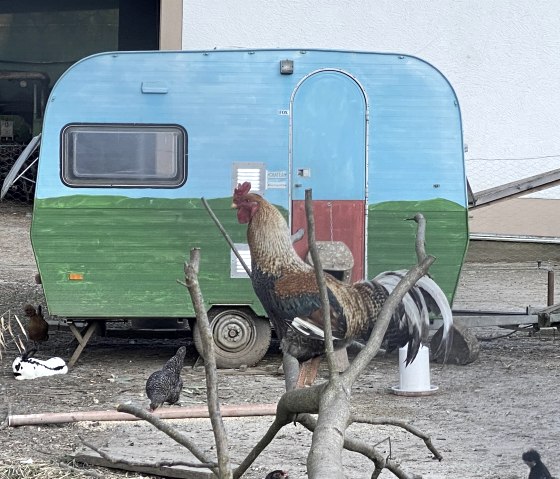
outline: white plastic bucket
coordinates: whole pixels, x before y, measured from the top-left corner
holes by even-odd
[[[398,387],[391,388],[395,394],[410,395],[418,395],[429,394],[437,390],[437,387],[431,385],[430,375],[429,354],[429,348],[425,346],[421,346],[414,361],[406,366],[407,349],[407,345],[399,349],[399,361],[400,383]]]

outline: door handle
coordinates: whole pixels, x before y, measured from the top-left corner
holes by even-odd
[[[295,186],[293,187],[299,188],[303,186],[302,184],[298,183],[297,183],[293,185]]]

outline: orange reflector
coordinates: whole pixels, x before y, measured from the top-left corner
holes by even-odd
[[[84,277],[83,273],[69,273],[68,275],[68,279],[71,280],[83,280],[84,278]]]

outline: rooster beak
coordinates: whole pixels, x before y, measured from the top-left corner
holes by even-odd
[[[233,209],[238,209],[238,205],[236,203],[232,202],[231,207]]]

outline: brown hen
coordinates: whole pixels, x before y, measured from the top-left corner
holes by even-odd
[[[26,329],[28,340],[33,342],[36,348],[38,342],[43,342],[49,339],[48,331],[49,325],[44,318],[41,305],[37,305],[37,309],[29,303],[24,306],[24,311],[29,320]]]

